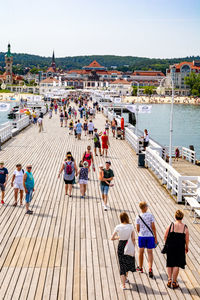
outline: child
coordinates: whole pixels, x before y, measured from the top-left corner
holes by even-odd
[[[74,126],[73,125],[73,120],[70,120],[69,127],[69,133],[71,136],[73,129]]]
[[[88,180],[88,166],[89,166],[87,161],[85,161],[84,160],[83,165],[80,169],[78,173],[79,177],[79,182],[80,186],[81,198],[83,199],[85,196]]]
[[[104,172],[102,163],[99,167],[99,180],[102,181],[103,181],[104,177]],[[107,185],[108,184],[110,187],[114,186],[114,184],[112,184],[108,181],[105,181]]]

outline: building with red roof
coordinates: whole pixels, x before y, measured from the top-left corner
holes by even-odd
[[[200,61],[187,62],[185,61],[183,62],[172,65],[169,66],[169,69],[166,70],[166,75],[169,80],[167,82],[167,86],[170,86],[171,84],[171,79],[173,79],[174,85],[176,90],[176,94],[183,95],[189,95],[190,91],[190,87],[185,84],[185,77],[189,76],[190,73],[193,72],[197,74],[200,73]]]

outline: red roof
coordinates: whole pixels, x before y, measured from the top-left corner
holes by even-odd
[[[176,70],[180,70],[182,66],[183,67],[185,65],[189,65],[192,70],[199,70],[200,72],[200,66],[196,66],[195,67],[194,62],[187,62],[185,61],[174,65],[176,68]]]
[[[99,64],[95,59],[94,61],[87,66],[84,66],[84,68],[105,68]]]
[[[114,81],[113,80],[112,84],[124,84],[122,85],[126,84],[130,85],[130,82],[126,81],[128,80],[122,79],[118,79]]]
[[[51,83],[56,82],[57,83],[60,81],[54,78],[50,77],[51,78],[47,78],[41,81],[41,83]]]
[[[160,71],[137,71],[137,70],[133,72],[132,75],[133,76],[166,76]]]
[[[47,70],[47,72],[55,73],[56,71],[53,67],[49,67]]]

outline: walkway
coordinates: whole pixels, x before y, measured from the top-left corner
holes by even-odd
[[[160,299],[200,299],[200,225],[194,225],[186,210],[185,221],[189,228],[191,235],[190,250],[187,260],[188,265],[185,271],[181,271],[181,276],[179,281],[181,289],[174,291],[166,288],[165,257],[160,253],[163,243],[163,237],[166,226],[172,221],[175,210],[183,207],[176,204],[154,178],[148,170],[137,168],[137,157],[125,141],[111,139],[112,154],[110,158],[115,175],[114,186],[110,191],[109,202],[112,209],[106,212],[102,210],[98,178],[97,172],[91,174],[88,196],[85,200],[80,200],[80,192],[77,185],[73,191],[73,197],[69,198],[64,195],[64,185],[62,179],[57,179],[57,174],[67,150],[71,150],[78,163],[87,145],[93,143],[84,137],[82,141],[75,141],[74,137],[68,135],[68,131],[64,128],[60,128],[58,116],[54,115],[52,121],[45,117],[45,126],[46,132],[38,134],[38,129],[32,126],[5,144],[0,154],[0,160],[4,161],[10,172],[8,186],[6,192],[6,205],[0,207],[0,295],[2,299],[38,299],[97,300]],[[138,203],[142,200],[148,201],[150,210],[155,215],[158,232],[159,246],[155,251],[154,280],[147,278],[147,262],[145,258],[145,274],[134,273],[129,276],[131,289],[124,292],[119,288],[120,282],[117,254],[117,243],[110,240],[115,225],[119,223],[119,213],[123,210],[127,211],[133,223],[138,212]],[[13,191],[10,185],[11,177],[17,162],[21,162],[24,166],[30,162],[33,166],[33,171],[36,181],[36,190],[32,203],[34,212],[33,216],[25,216],[25,208],[13,208]],[[105,120],[100,113],[94,123],[99,129],[103,129]],[[99,164],[106,160],[99,157],[95,160],[96,169]]]
[[[200,166],[196,165],[193,164],[185,160],[181,159],[179,159],[178,162],[176,161],[172,163],[173,166],[181,175],[186,176],[200,176]]]

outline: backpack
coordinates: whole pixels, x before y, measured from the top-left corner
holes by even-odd
[[[66,163],[66,169],[65,170],[67,175],[71,175],[73,171],[72,170],[72,162],[68,163]]]

